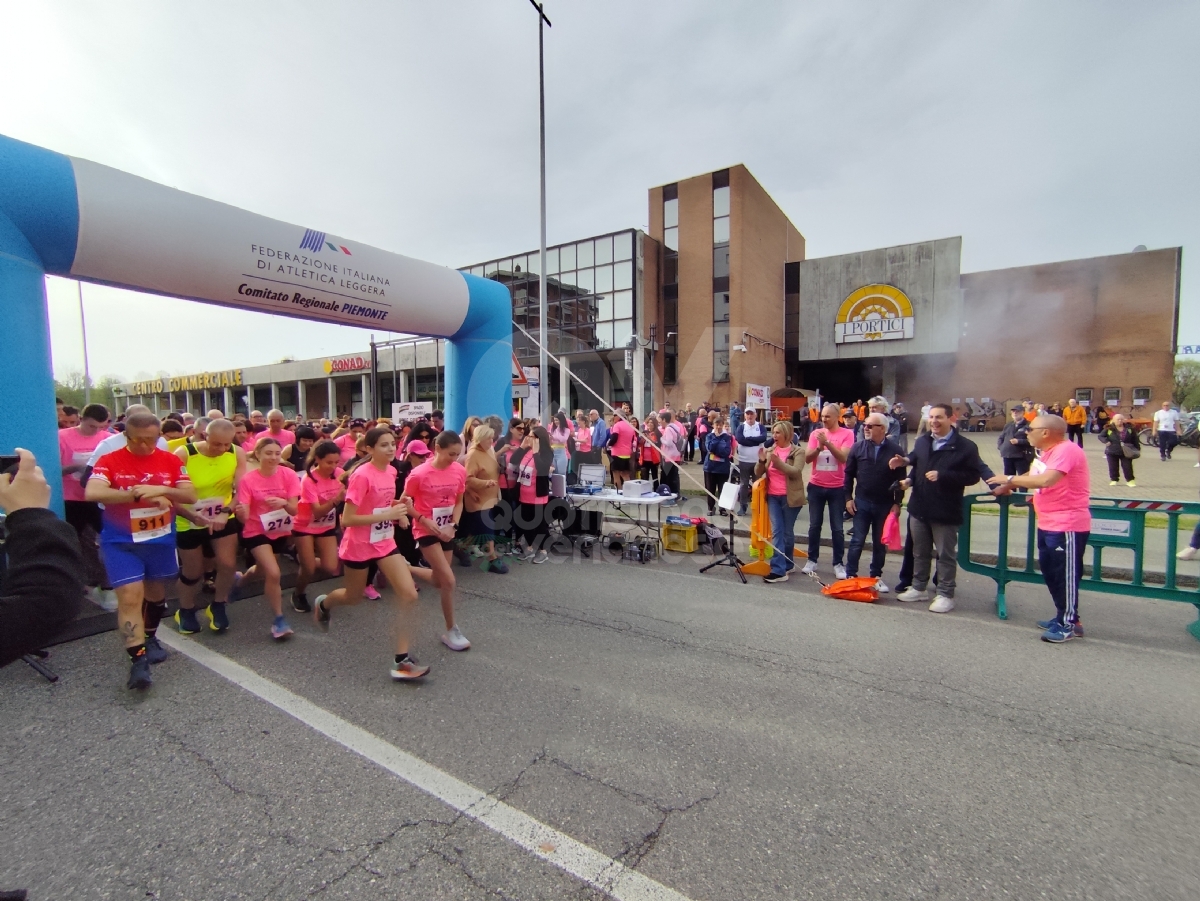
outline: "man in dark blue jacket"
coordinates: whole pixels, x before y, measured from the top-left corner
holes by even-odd
[[[896,597],[901,601],[923,601],[929,599],[927,589],[935,544],[938,552],[934,598],[929,609],[937,613],[947,613],[954,609],[954,601],[958,531],[962,523],[962,501],[966,488],[995,474],[980,460],[977,445],[959,434],[952,424],[953,410],[948,404],[936,404],[929,410],[928,430],[918,438],[908,457],[896,455],[890,463],[895,469],[910,466],[909,476],[902,485],[913,489],[909,504],[909,528],[913,539],[914,573],[912,586]]]
[[[883,527],[889,513],[895,511],[898,516],[903,489],[897,488],[904,476],[903,470],[890,465],[892,458],[904,455],[899,445],[887,437],[889,419],[880,412],[871,412],[863,423],[864,438],[855,443],[850,450],[845,473],[847,499],[846,510],[853,518],[853,528],[846,561],[847,578],[858,576],[859,562],[869,528],[872,540],[872,555],[869,575],[877,579],[876,590],[885,595],[889,589],[881,577],[887,549],[882,540]]]

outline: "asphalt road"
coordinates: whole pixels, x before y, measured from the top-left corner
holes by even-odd
[[[440,646],[436,598],[426,589],[417,654],[433,671],[419,687],[388,682],[390,610],[385,600],[336,614],[327,636],[297,614],[295,639],[280,647],[268,639],[269,615],[258,598],[234,604],[232,632],[176,640],[211,649],[312,704],[437,768],[690,899],[1194,899],[1200,895],[1200,646],[1184,629],[1196,614],[1192,605],[1088,595],[1080,606],[1089,637],[1061,646],[1044,645],[1032,625],[1051,605],[1036,586],[1011,586],[1009,622],[994,619],[991,583],[960,575],[959,609],[944,617],[890,600],[871,606],[823,598],[806,582],[741,586],[729,570],[701,577],[694,556],[647,566],[594,560],[520,566],[504,577],[461,569],[460,625],[475,646],[461,655]],[[27,887],[32,899],[589,898],[604,894],[179,652],[155,670],[155,687],[143,696],[125,691],[126,659],[112,633],[55,648],[50,662],[63,678],[52,686],[20,662],[0,672],[0,888]]]

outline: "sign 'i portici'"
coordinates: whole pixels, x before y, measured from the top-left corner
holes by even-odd
[[[904,292],[894,286],[881,284],[871,284],[860,288],[850,294],[843,302],[838,311],[835,323],[835,344],[856,343],[874,341],[911,339],[914,335],[915,320],[911,302]]]

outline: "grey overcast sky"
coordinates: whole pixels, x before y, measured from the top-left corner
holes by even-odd
[[[806,237],[809,258],[962,234],[964,272],[1124,252],[1137,245],[1185,247],[1180,344],[1200,343],[1200,290],[1189,253],[1198,245],[1200,4],[1087,2],[678,2],[548,0],[547,67],[549,242],[647,223],[646,188],[740,162],[748,166]],[[537,246],[537,15],[526,0],[238,2],[0,0],[0,132],[277,218],[457,267]],[[366,349],[367,331],[276,318],[87,285],[85,289],[93,376],[191,372]],[[82,368],[74,282],[49,280],[56,373]]]

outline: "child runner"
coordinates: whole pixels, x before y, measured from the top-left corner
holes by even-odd
[[[179,608],[174,617],[181,634],[197,633],[201,627],[196,617],[195,602],[205,565],[204,548],[210,547],[216,564],[215,597],[208,610],[210,628],[219,633],[229,627],[226,605],[237,576],[236,571],[239,524],[231,515],[235,485],[245,473],[245,452],[233,445],[235,429],[229,420],[216,420],[207,426],[206,441],[181,447],[175,451],[194,487],[199,498],[195,504],[177,506],[176,544],[180,565]]]
[[[454,596],[456,581],[451,566],[451,553],[456,530],[464,508],[464,495],[467,479],[466,469],[457,461],[462,451],[462,439],[456,432],[446,430],[436,437],[434,457],[413,470],[406,482],[406,492],[414,507],[413,533],[423,556],[433,571],[433,584],[440,590],[442,610],[447,630],[441,637],[442,642],[453,651],[466,651],[471,645],[456,624],[454,612]]]
[[[396,446],[394,437],[388,429],[378,428],[368,431],[364,439],[371,452],[369,461],[355,469],[349,477],[342,517],[344,533],[338,550],[345,572],[342,588],[316,598],[313,608],[314,621],[325,631],[329,627],[331,607],[345,605],[357,605],[362,599],[370,564],[374,562],[390,584],[399,603],[396,625],[396,655],[390,675],[395,681],[407,681],[421,678],[429,672],[429,667],[418,665],[409,653],[412,614],[417,600],[416,588],[406,563],[400,553],[393,536],[395,525],[406,526],[409,520],[408,498],[395,499],[395,472],[390,464],[395,455]]]
[[[325,440],[310,449],[301,480],[300,495],[293,530],[294,542],[300,566],[292,598],[292,606],[298,612],[310,612],[311,608],[305,591],[319,568],[331,579],[338,574],[337,506],[345,499],[346,490],[342,479],[343,471],[340,466],[340,449],[333,441]],[[297,447],[302,439],[297,429]]]
[[[287,540],[292,532],[300,494],[299,478],[295,472],[281,465],[282,446],[276,439],[268,437],[259,439],[254,454],[260,464],[258,469],[247,473],[238,486],[235,513],[243,524],[242,545],[253,557],[254,563],[245,576],[260,569],[265,579],[264,594],[271,606],[274,617],[271,633],[276,640],[283,640],[294,633],[282,613],[281,575],[276,556],[285,553]]]

